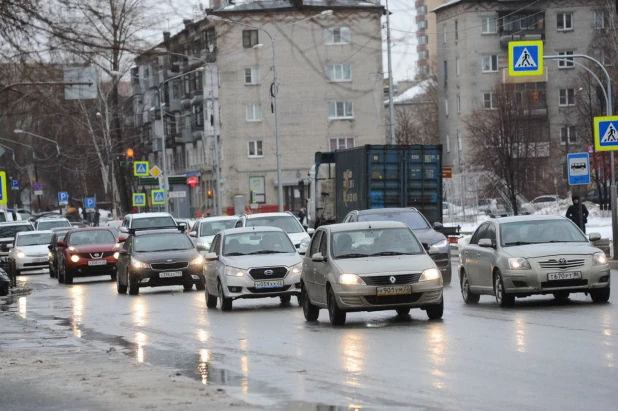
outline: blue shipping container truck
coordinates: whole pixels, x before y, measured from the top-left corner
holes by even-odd
[[[397,207],[415,207],[431,222],[442,222],[442,145],[366,145],[362,147],[326,153],[317,152],[315,156],[315,165],[310,173],[313,191],[310,187],[310,201],[309,208],[310,220],[317,221],[318,225],[341,222],[348,212],[356,210]]]

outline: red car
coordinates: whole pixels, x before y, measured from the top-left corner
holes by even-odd
[[[58,259],[58,283],[72,284],[75,277],[110,275],[112,280],[116,281],[116,264],[119,254],[120,246],[114,233],[108,228],[102,227],[98,228],[86,228],[73,230],[68,233],[63,241],[58,241],[57,255]]]

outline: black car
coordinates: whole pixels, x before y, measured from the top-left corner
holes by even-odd
[[[430,255],[440,270],[443,278],[444,287],[450,284],[452,275],[451,271],[450,250],[447,238],[441,233],[433,229],[425,217],[417,210],[413,208],[385,208],[380,209],[356,210],[352,211],[344,218],[343,223],[370,221],[397,221],[402,222],[407,225],[414,233],[426,250],[430,251]],[[434,228],[441,228],[442,224],[438,222],[434,223]]]
[[[50,230],[54,233],[51,244],[49,248],[52,255],[49,265],[49,273],[51,278],[57,278],[58,268],[58,247],[57,245],[58,241],[64,241],[66,234],[70,231],[74,229],[74,227],[55,227]]]
[[[184,230],[183,226],[169,228],[161,228],[129,229],[129,235],[125,241],[117,262],[117,293],[124,294],[128,290],[130,295],[138,295],[140,287],[152,287],[176,285],[182,285],[186,291],[191,290],[195,283],[197,290],[205,290],[204,259]]]

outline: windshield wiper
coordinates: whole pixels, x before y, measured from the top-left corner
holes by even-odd
[[[237,252],[233,252],[231,253],[226,253],[225,256],[241,256],[246,255],[248,254]]]
[[[343,258],[359,258],[366,257],[370,256],[367,254],[353,253],[348,253],[350,254],[345,254],[336,256],[336,258],[340,259]]]
[[[399,255],[408,255],[411,253],[398,252],[386,251],[384,252],[374,253],[370,255],[373,256],[382,256]]]
[[[518,242],[513,242],[505,243],[504,246],[520,245],[524,245],[537,244],[535,243],[527,242],[517,241]]]
[[[290,253],[286,251],[268,250],[260,250],[262,251],[257,251],[246,254],[249,255],[264,254],[283,253]]]

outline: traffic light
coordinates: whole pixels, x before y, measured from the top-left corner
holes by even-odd
[[[134,156],[134,150],[132,148],[128,148],[130,149],[127,149],[126,154],[127,158],[130,160],[132,160]]]
[[[212,199],[213,197],[213,192],[210,188],[208,191],[207,189],[207,197],[208,199]]]

